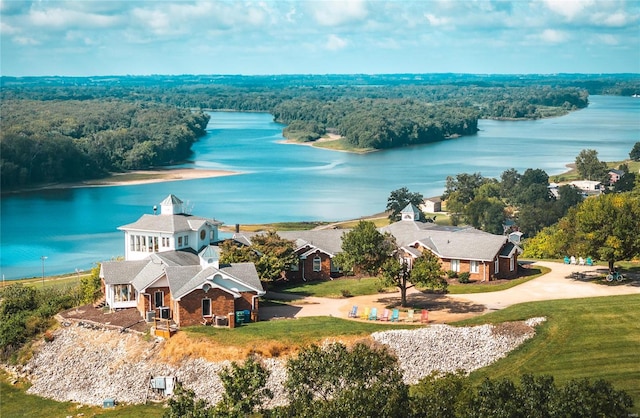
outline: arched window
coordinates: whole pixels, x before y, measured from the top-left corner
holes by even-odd
[[[320,257],[318,256],[316,256],[313,260],[313,271],[316,272],[320,272],[321,270],[322,261]]]

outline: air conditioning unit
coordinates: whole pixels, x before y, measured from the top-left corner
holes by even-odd
[[[155,311],[147,311],[146,314],[146,322],[153,322],[155,318]]]

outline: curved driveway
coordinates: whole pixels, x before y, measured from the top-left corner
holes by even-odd
[[[504,308],[522,302],[632,294],[640,294],[640,283],[637,279],[609,285],[571,278],[572,273],[578,272],[584,274],[586,278],[602,275],[606,271],[600,266],[585,266],[567,265],[560,263],[537,261],[536,265],[548,267],[552,270],[545,275],[509,289],[501,291],[474,294],[450,295],[425,294],[411,288],[408,294],[408,305],[429,310],[429,323],[449,322]],[[312,297],[303,297],[273,293],[266,296],[275,299],[296,299],[289,304],[275,307],[269,306],[260,309],[261,319],[268,319],[313,316],[335,316],[345,318],[353,305],[357,305],[360,310],[365,307],[377,307],[379,317],[386,306],[399,305],[399,292],[362,296],[345,299],[336,299]]]

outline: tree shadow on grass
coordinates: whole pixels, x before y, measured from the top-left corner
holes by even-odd
[[[415,293],[407,296],[407,307],[415,309],[425,309],[431,311],[447,311],[450,313],[458,313],[462,314],[471,313],[483,313],[486,309],[485,305],[470,302],[466,302],[449,298],[446,295],[438,294]],[[387,309],[400,308],[401,301],[400,297],[384,297],[377,300],[384,305]]]

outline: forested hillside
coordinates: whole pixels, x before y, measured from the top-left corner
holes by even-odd
[[[74,181],[104,176],[107,172],[143,168],[156,165],[163,165],[184,159],[190,154],[191,144],[204,133],[209,118],[207,114],[157,104],[127,102],[119,100],[65,100],[43,101],[11,99],[2,101],[0,108],[2,116],[0,123],[0,175],[3,189],[20,187],[47,182]]]
[[[515,119],[533,119],[560,115],[587,106],[589,93],[629,95],[640,92],[640,78],[633,74],[603,75],[526,75],[394,74],[385,75],[169,76],[55,77],[0,77],[2,112],[0,143],[2,188],[17,188],[44,182],[69,181],[99,177],[107,172],[169,164],[187,158],[192,143],[203,134],[209,117],[199,109],[270,112],[276,121],[287,124],[283,135],[302,141],[313,141],[328,132],[340,134],[351,147],[381,149],[435,141],[476,133],[478,118]]]

